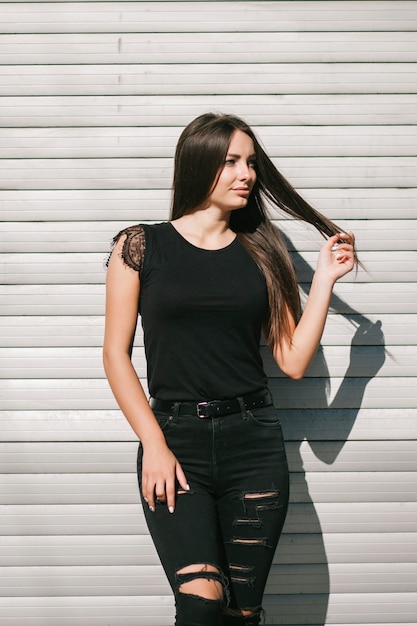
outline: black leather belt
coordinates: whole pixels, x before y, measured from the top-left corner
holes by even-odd
[[[247,410],[264,407],[272,405],[272,396],[268,389],[248,396],[243,396],[239,398],[234,398],[226,400],[216,400],[196,402],[187,401],[183,402],[161,400],[154,398],[150,398],[150,405],[152,409],[168,413],[174,412],[180,416],[196,416],[203,419],[213,417],[218,417],[240,412],[243,408]]]

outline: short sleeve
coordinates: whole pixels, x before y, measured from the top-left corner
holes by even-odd
[[[146,245],[145,232],[144,228],[141,224],[129,227],[119,232],[114,238],[112,244],[112,249],[106,263],[107,266],[115,246],[121,237],[125,235],[126,237],[122,247],[121,256],[124,263],[131,268],[137,271],[140,275],[142,270]]]

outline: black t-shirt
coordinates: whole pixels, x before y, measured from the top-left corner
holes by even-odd
[[[266,387],[267,383],[259,350],[261,330],[268,312],[268,302],[266,284],[262,272],[238,239],[220,250],[207,250],[196,247],[182,237],[169,221],[161,224],[133,226],[119,234],[128,234],[123,251],[123,260],[139,272],[141,285],[139,309],[143,328],[149,391],[151,396],[164,400],[200,400],[221,399],[250,394]]]

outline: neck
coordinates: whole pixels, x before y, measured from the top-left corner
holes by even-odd
[[[202,210],[197,210],[183,216],[172,222],[173,226],[178,230],[178,232],[192,243],[197,246],[209,249],[215,249],[220,248],[232,242],[235,237],[235,233],[229,228],[229,213],[225,214],[216,210],[209,208]]]

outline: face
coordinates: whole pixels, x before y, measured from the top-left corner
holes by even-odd
[[[253,141],[247,134],[240,130],[236,130],[232,135],[224,165],[217,182],[209,198],[210,206],[219,208],[226,211],[242,208],[246,206],[250,194],[256,181],[256,156]]]

